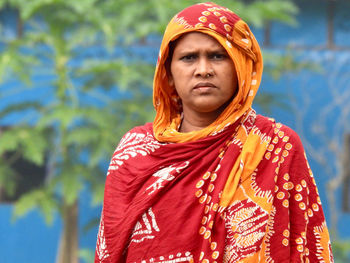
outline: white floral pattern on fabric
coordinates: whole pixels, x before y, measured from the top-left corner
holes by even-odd
[[[130,243],[134,242],[136,243],[140,243],[147,239],[152,239],[156,236],[153,235],[154,232],[159,232],[160,230],[156,221],[155,215],[154,214],[152,210],[152,208],[149,208],[147,212],[146,212],[142,215],[142,219],[136,223],[134,230],[131,236],[131,240]]]
[[[176,172],[178,174],[189,165],[189,162],[187,161],[178,166],[176,166],[172,165],[168,167],[163,168],[155,173],[154,172],[153,177],[158,177],[158,179],[150,186],[147,189],[145,189],[151,191],[147,194],[150,195],[152,194],[157,190],[165,186],[162,184],[166,181],[171,181],[175,179],[175,175],[172,173]]]
[[[225,252],[223,262],[228,263],[232,263],[237,262],[254,253],[260,245],[262,240],[266,233],[265,232],[266,225],[268,221],[268,213],[267,213],[251,200],[247,199],[248,200],[234,202],[227,210],[226,220],[225,225],[227,232]]]
[[[97,256],[100,262],[101,262],[107,258],[109,257],[108,248],[107,250],[106,242],[104,234],[104,227],[103,214],[102,212],[99,229],[97,240],[96,250]]]
[[[143,157],[161,147],[161,143],[160,143],[154,139],[153,135],[147,132],[146,134],[132,132],[128,132],[122,139],[119,144],[113,155],[108,171],[107,176],[110,172],[110,171],[119,169],[120,166],[124,164],[124,161],[130,158],[134,158],[140,153]]]
[[[172,254],[166,256],[162,256],[151,258],[147,260],[143,260],[139,262],[142,263],[168,263],[187,262],[194,262],[192,253],[187,251],[188,252],[182,253],[181,252]],[[135,261],[134,263],[136,263]]]

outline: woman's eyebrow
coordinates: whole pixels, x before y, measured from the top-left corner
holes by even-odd
[[[228,52],[224,49],[212,49],[214,50],[209,50],[208,53],[218,53],[216,52],[222,53],[226,53]]]
[[[213,47],[215,48],[210,48],[204,51],[207,53],[223,52],[227,52],[225,48],[221,47]],[[178,53],[199,53],[202,51],[199,49],[187,48],[189,49],[184,49],[179,51]]]
[[[199,54],[199,51],[195,50],[182,50],[184,51],[179,51],[178,54],[178,56],[189,55],[195,55]]]

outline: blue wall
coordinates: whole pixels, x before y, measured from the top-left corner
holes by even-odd
[[[9,204],[0,204],[0,263],[51,263],[55,262],[59,239],[61,234],[62,224],[60,217],[56,214],[53,223],[49,226],[45,224],[43,217],[37,210],[31,212],[24,217],[15,221],[11,220],[12,216],[13,205]],[[80,249],[89,249],[93,252],[95,245],[98,230],[96,226],[86,232],[84,228],[89,222],[99,216],[101,212],[101,207],[92,207],[90,196],[87,191],[83,191],[79,199],[79,209],[80,213],[79,220],[79,243]]]

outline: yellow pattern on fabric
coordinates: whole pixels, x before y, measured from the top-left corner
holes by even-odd
[[[238,185],[240,181],[252,174],[262,159],[264,155],[268,145],[270,138],[264,136],[260,134],[256,129],[252,129],[246,139],[241,137],[245,136],[242,134],[240,139],[243,144],[243,148],[241,153],[238,157],[230,173],[225,186],[223,192],[220,202],[220,206],[225,207],[229,206],[233,202],[233,198]],[[265,205],[265,200],[264,202],[258,202],[262,205]],[[236,136],[239,137],[240,133]]]

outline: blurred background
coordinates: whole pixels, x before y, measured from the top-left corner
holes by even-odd
[[[152,120],[154,115],[152,103],[152,80],[162,34],[170,18],[181,9],[198,1],[142,0],[0,0],[0,263],[62,263],[93,262],[94,252],[106,172],[110,158],[122,135],[132,127]],[[250,25],[263,50],[265,63],[264,77],[254,106],[259,113],[270,116],[296,130],[303,141],[311,167],[316,179],[331,235],[336,262],[350,262],[350,119],[350,0],[283,0],[250,1],[229,0],[217,2],[233,10]]]

